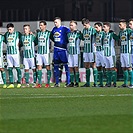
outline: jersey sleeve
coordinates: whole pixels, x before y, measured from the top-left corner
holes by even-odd
[[[113,33],[113,38],[116,42],[117,41],[119,40],[119,36],[114,32]]]
[[[54,43],[53,31],[53,29],[50,33],[50,38]]]

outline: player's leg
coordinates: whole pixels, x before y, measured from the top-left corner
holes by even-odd
[[[105,70],[106,82],[105,86],[107,86],[108,88],[109,82],[109,67],[110,69],[109,65],[110,67],[108,57],[103,58],[105,59]]]
[[[14,88],[14,83],[13,85],[14,81],[13,70],[13,59],[11,55],[7,55],[7,64],[8,64],[7,68],[8,68],[9,79],[10,85],[6,88]]]
[[[70,82],[70,73],[68,65],[68,61],[67,52],[66,50],[63,50],[59,52],[59,57],[62,64],[63,62],[64,68],[65,66],[66,78],[66,86],[70,87],[69,86]]]
[[[28,60],[29,64],[29,68],[31,68],[33,72],[33,80],[32,87],[35,87],[36,85],[37,79],[37,75],[35,63],[35,58],[29,58]]]
[[[4,70],[3,57],[0,57],[0,66],[1,76],[3,80],[4,86],[3,84],[3,88],[6,88],[7,87],[6,82],[6,74]]]
[[[45,64],[47,72],[47,82],[45,86],[45,88],[51,87],[50,86],[51,73],[50,62],[50,55],[49,54],[45,54],[43,57],[43,63]]]
[[[113,56],[114,68],[112,70],[112,76],[113,86],[116,87],[117,75],[116,62],[116,56]]]
[[[6,81],[6,74],[4,70],[4,68],[0,68],[1,74],[2,80],[3,78],[3,84],[4,82],[3,88],[7,88]]]
[[[29,66],[28,59],[26,58],[23,59],[24,69],[25,73],[24,74],[26,84],[27,85],[22,87],[29,87],[30,86],[29,83]]]
[[[86,69],[86,83],[82,86],[80,87],[90,87],[90,64],[89,60],[90,62],[89,57],[89,53],[83,53],[84,65],[84,66]]]
[[[128,69],[129,77],[130,83],[129,87],[132,88],[133,88],[133,72],[131,67],[129,68]]]
[[[109,82],[108,87],[111,87],[112,77],[112,73],[114,66],[114,64],[113,57],[111,56],[108,57],[109,63],[109,70],[108,74],[109,76],[109,80],[108,78]]]
[[[128,54],[127,53],[126,60],[126,66],[128,70],[130,83],[129,86],[131,88],[133,88],[133,74],[131,60],[131,56]]]
[[[96,61],[96,66],[98,71],[99,79],[100,84],[97,86],[102,87],[103,87],[103,74],[104,76],[103,71],[104,66],[105,68],[104,59],[104,55],[102,50],[101,52],[97,52]]]
[[[74,86],[77,87],[79,87],[79,66],[78,68],[79,64],[79,55],[77,54],[75,55],[74,56],[74,64],[75,78],[75,82],[76,82]]]
[[[98,86],[97,85],[97,81],[98,71],[97,70],[95,60],[96,62],[96,58],[95,55],[96,57],[95,53],[91,53],[90,55],[90,59],[91,65],[93,69],[93,73],[94,81],[94,87]]]
[[[68,55],[68,60],[69,64],[68,64],[70,72],[70,83],[71,81],[70,86],[73,87],[74,87],[74,59],[73,55],[68,54],[70,55]]]
[[[55,81],[55,85],[53,86],[58,87],[60,86],[59,81],[59,69],[60,59],[57,51],[54,51],[53,59],[54,67],[54,73]]]
[[[124,54],[121,54],[120,57],[121,65],[123,72],[124,84],[123,83],[122,87],[127,87],[128,85],[128,71],[126,67],[126,61],[125,63],[126,58]]]
[[[43,63],[42,56],[39,54],[38,53],[36,58],[37,70],[37,74],[38,84],[34,87],[36,88],[40,88],[42,85],[42,67]]]
[[[13,64],[17,72],[17,77],[18,79],[17,84],[18,82],[17,88],[20,88],[21,87],[21,83],[22,75],[20,67],[20,60],[19,55],[12,55],[13,57]]]
[[[60,78],[62,78],[63,66],[61,63],[59,66],[59,82],[62,82],[62,79]]]

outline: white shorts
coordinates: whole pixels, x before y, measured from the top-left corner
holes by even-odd
[[[114,67],[114,63],[113,58],[112,56],[107,57],[106,55],[104,58],[105,64],[105,68],[113,68]]]
[[[4,68],[3,57],[0,57],[0,68]]]
[[[36,61],[37,65],[43,65],[43,64],[47,66],[48,65],[50,65],[50,55],[48,54],[37,54]]]
[[[96,54],[96,66],[98,67],[102,66],[103,68],[105,66],[104,61],[104,52],[102,51],[97,51]]]
[[[74,55],[68,55],[68,64],[69,62],[68,66],[71,67],[78,67],[79,65],[79,58],[78,54]]]
[[[35,59],[33,58],[25,58],[23,59],[24,69],[31,69],[29,68],[34,69],[36,68],[35,65]]]
[[[7,67],[9,68],[10,67],[14,67],[12,66],[16,67],[20,67],[20,56],[18,54],[14,54],[10,55],[12,54],[7,54]]]
[[[93,53],[83,53],[83,56],[84,62],[95,62],[95,54]]]
[[[131,67],[131,63],[130,54],[128,53],[121,53],[120,58],[121,63],[121,67],[127,67],[127,68]]]
[[[113,57],[114,67],[116,67],[116,55],[111,56]]]
[[[130,55],[131,61],[132,66],[133,64],[133,54]]]

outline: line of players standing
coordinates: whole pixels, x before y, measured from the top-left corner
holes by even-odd
[[[50,38],[54,43],[54,52],[53,59],[54,69],[55,83],[54,87],[60,87],[59,72],[59,68],[61,63],[65,68],[66,74],[66,87],[79,87],[79,67],[80,41],[83,40],[84,42],[84,51],[83,53],[84,65],[86,69],[86,83],[81,87],[90,87],[90,67],[94,68],[93,69],[94,82],[93,87],[103,87],[103,68],[107,76],[106,77],[107,81],[105,86],[109,87],[113,86],[116,87],[117,76],[116,65],[116,59],[114,45],[115,47],[115,41],[119,41],[121,54],[120,52],[121,67],[123,68],[124,83],[121,87],[128,87],[128,77],[130,80],[129,88],[133,88],[133,73],[132,68],[133,58],[132,53],[133,55],[133,19],[129,19],[129,28],[127,28],[126,20],[121,19],[119,25],[120,31],[118,36],[114,31],[111,31],[111,24],[108,22],[103,22],[105,23],[98,22],[94,24],[94,28],[90,25],[89,21],[86,17],[82,19],[82,23],[84,27],[82,33],[77,28],[77,22],[73,20],[70,23],[70,29],[66,27],[61,25],[61,18],[57,17],[54,20],[55,26],[51,32],[46,29],[47,22],[41,20],[39,24],[40,29],[35,36],[30,30],[30,25],[28,24],[23,25],[24,35],[14,30],[14,25],[11,23],[7,24],[7,31],[4,36],[0,34],[0,53],[0,69],[4,83],[3,88],[14,88],[13,67],[15,67],[17,71],[18,83],[16,87],[20,89],[22,76],[20,68],[20,64],[19,49],[23,46],[23,53],[24,57],[23,61],[25,73],[24,73],[26,84],[21,87],[28,87],[29,87],[29,69],[31,68],[33,71],[33,76],[34,82],[32,86],[36,88],[42,87],[42,65],[45,64],[47,72],[47,82],[45,86],[46,88],[50,87],[51,70],[50,67],[50,59],[49,55],[50,51]],[[4,41],[7,45],[7,57],[8,69],[10,85],[8,87],[6,84],[6,76],[3,65],[3,52],[2,54],[3,46]],[[37,68],[37,72],[35,65],[35,55],[34,44],[38,47],[36,60]],[[97,77],[99,74],[99,85],[97,82]]]

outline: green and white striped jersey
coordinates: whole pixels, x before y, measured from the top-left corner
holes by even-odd
[[[132,32],[130,33],[129,40],[130,38],[131,48],[131,54],[133,54],[133,30],[131,28]]]
[[[3,57],[3,46],[4,36],[0,34],[0,57]]]
[[[84,41],[84,53],[91,53],[95,51],[93,51],[94,47],[93,45],[94,41],[94,35],[96,32],[96,30],[92,27],[91,27],[88,29],[84,28],[83,31],[83,38],[82,38]]]
[[[95,37],[96,51],[103,51],[103,42],[104,32],[102,31],[100,32],[96,32]]]
[[[113,54],[113,50],[112,52],[114,45],[114,40],[118,40],[118,36],[113,32],[107,32],[109,33],[104,33],[103,45],[104,51],[104,56],[112,56]]]
[[[32,34],[28,34],[30,35],[22,35],[21,39],[21,43],[24,48],[23,55],[24,53],[24,58],[34,58],[35,57],[35,53],[34,46],[35,36]]]
[[[4,36],[5,38],[5,42],[7,45],[7,54],[19,54],[19,40],[21,36],[21,33],[17,31],[16,31],[12,33],[6,32]]]
[[[47,30],[43,32],[42,31],[38,32],[36,38],[36,42],[38,45],[38,49],[37,53],[40,54],[46,54],[50,53],[50,49],[49,51],[50,45],[50,31]]]
[[[68,38],[68,53],[73,55],[74,54],[79,54],[80,52],[80,41],[82,37],[81,31],[77,30],[73,31],[75,32],[71,32],[67,34]]]
[[[119,32],[119,37],[121,45],[121,53],[131,53],[131,46],[130,39],[129,38],[131,37],[129,37],[131,33],[132,30],[128,28],[127,29]]]

